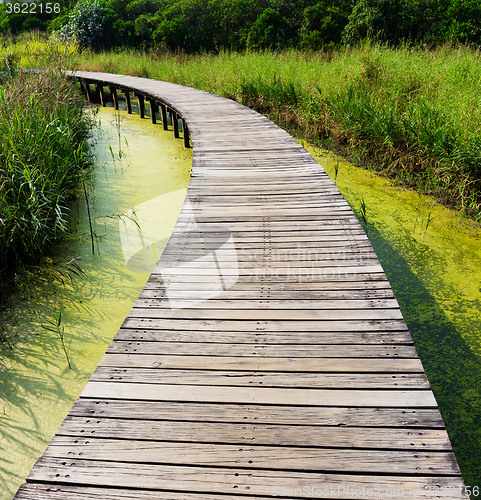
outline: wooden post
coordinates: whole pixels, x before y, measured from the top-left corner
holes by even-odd
[[[79,81],[80,89],[82,93],[86,95],[87,93],[85,87],[84,81],[81,79],[77,80]]]
[[[151,114],[151,120],[153,124],[156,124],[156,112],[157,106],[155,100],[151,99],[149,99],[150,108]]]
[[[101,104],[104,108],[106,106],[105,97],[103,87],[104,86],[100,84],[96,84],[97,93],[98,93]]]
[[[90,84],[87,82],[85,82],[85,88],[88,102],[92,102],[92,97],[90,89]]]
[[[109,87],[112,99],[114,103],[115,110],[119,110],[119,105],[118,98],[115,87]]]
[[[163,130],[168,130],[167,113],[166,107],[164,104],[160,103],[159,106],[160,106],[162,121]]]
[[[124,91],[126,103],[127,110],[128,114],[132,114],[132,110],[130,98],[130,94],[129,91]]]
[[[190,142],[189,137],[190,137],[188,128],[186,123],[184,119],[182,119],[183,136],[184,146],[186,148],[190,148]]]
[[[139,103],[139,109],[140,117],[143,118],[145,117],[145,111],[144,96],[140,94],[137,95],[137,96]]]
[[[172,109],[171,111],[171,115],[173,127],[174,134],[174,138],[179,138],[179,134],[178,119],[177,115]]]

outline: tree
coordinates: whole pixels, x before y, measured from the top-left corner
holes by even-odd
[[[68,17],[68,22],[58,32],[61,37],[68,38],[74,38],[78,43],[82,47],[100,48],[103,43],[104,28],[106,23],[106,19],[104,14],[104,10],[99,0],[80,0],[70,13]]]
[[[279,12],[269,7],[264,10],[262,14],[260,14],[249,32],[247,43],[247,47],[251,49],[275,49],[282,48],[285,44],[285,36],[286,22]]]
[[[338,2],[335,5],[327,0],[323,0],[312,6],[306,7],[300,32],[301,36],[301,44],[302,48],[310,50],[319,50],[324,46],[328,44],[339,44],[341,41],[341,34],[348,22],[352,7],[349,1],[344,1]]]

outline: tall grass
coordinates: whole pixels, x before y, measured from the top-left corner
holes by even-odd
[[[5,292],[6,287],[14,282],[15,275],[27,265],[37,262],[48,247],[66,232],[68,224],[68,202],[75,194],[80,181],[87,175],[90,163],[86,141],[89,125],[83,114],[83,99],[71,84],[59,72],[31,73],[21,73],[7,80],[0,89],[0,295]]]
[[[341,152],[352,161],[384,173],[404,185],[415,188],[421,193],[434,195],[439,201],[456,208],[464,215],[481,221],[481,78],[481,52],[473,48],[445,46],[434,51],[405,47],[394,49],[372,44],[325,53],[319,52],[311,53],[292,50],[280,53],[256,52],[191,55],[119,50],[101,53],[79,52],[76,47],[55,43],[47,50],[45,41],[31,36],[12,44],[5,40],[0,51],[24,65],[34,66],[38,58],[43,59],[53,50],[72,65],[88,70],[127,74],[169,81],[195,87],[234,99],[268,115],[283,127],[320,145]]]
[[[442,47],[435,51],[408,48],[392,49],[370,44],[329,53],[302,53],[298,51],[185,56],[124,51],[95,54],[84,52],[77,60],[82,69],[120,73],[165,80],[196,87],[234,99],[270,116],[282,126],[315,142],[341,152],[359,164],[369,166],[395,179],[400,183],[433,195],[443,203],[457,208],[474,219],[481,219],[481,78],[481,56],[480,51],[466,47]]]

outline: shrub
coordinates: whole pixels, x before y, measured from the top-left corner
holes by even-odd
[[[67,22],[58,32],[61,38],[74,38],[80,47],[89,47],[95,49],[99,49],[102,45],[106,20],[103,7],[99,0],[80,0],[70,13]]]

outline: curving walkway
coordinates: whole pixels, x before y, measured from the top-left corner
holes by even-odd
[[[435,400],[390,285],[363,230],[352,211],[326,173],[294,139],[263,116],[232,101],[199,90],[153,80],[98,73],[77,72],[78,78],[140,95],[165,115],[169,109],[184,120],[184,134],[187,142],[186,124],[194,147],[192,174],[186,202],[168,245],[135,304],[83,392],[15,497],[19,500],[128,500],[249,500],[278,496],[286,498],[465,498],[463,482]]]

